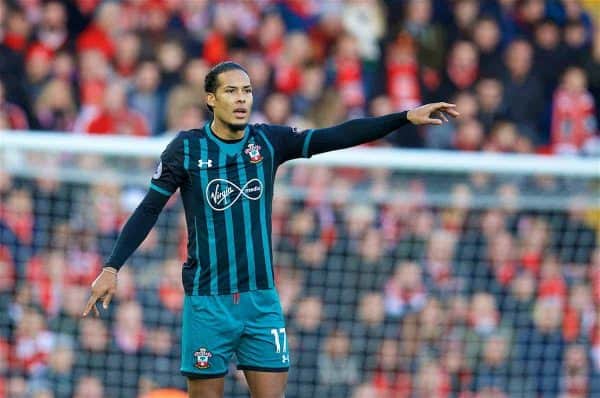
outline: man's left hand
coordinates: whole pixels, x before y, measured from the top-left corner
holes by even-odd
[[[433,103],[420,106],[407,112],[407,118],[412,124],[419,125],[427,124],[428,125],[440,125],[448,121],[447,115],[452,117],[456,117],[460,115],[456,109],[456,105],[454,104],[442,102]]]

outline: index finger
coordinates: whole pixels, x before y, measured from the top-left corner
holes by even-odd
[[[448,103],[444,102],[440,102],[435,105],[439,107],[440,108],[455,108],[456,106],[456,104]]]
[[[85,317],[94,306],[96,302],[98,299],[99,298],[94,295],[92,295],[89,299],[82,315]]]

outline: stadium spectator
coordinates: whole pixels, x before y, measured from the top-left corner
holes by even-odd
[[[593,46],[591,52],[591,56],[587,58],[585,65],[586,72],[589,82],[589,87],[596,104],[600,104],[600,74],[599,70],[600,62],[600,29],[596,29],[593,41]],[[597,112],[596,116],[597,120],[597,126],[600,126],[600,112]]]
[[[494,123],[506,118],[505,111],[505,105],[503,101],[503,88],[502,84],[499,80],[491,78],[482,78],[478,83],[476,87],[477,101],[479,105],[479,111],[477,117],[483,126],[485,135],[488,136]]]
[[[27,375],[33,377],[41,376],[47,370],[49,356],[52,351],[55,337],[53,332],[48,330],[45,319],[39,311],[33,308],[25,308],[16,326],[14,344],[12,347],[12,353],[15,363],[15,368],[21,370]]]
[[[540,81],[537,75],[538,72],[532,68],[533,62],[532,46],[527,40],[519,39],[511,43],[507,48],[505,52],[505,64],[508,71],[504,78],[504,96],[507,107],[507,114],[510,120],[518,124],[535,142],[540,140],[538,129],[538,125],[544,105],[543,100],[543,89]]]
[[[425,257],[421,260],[425,275],[425,282],[427,286],[427,290],[433,293],[438,297],[445,297],[456,292],[459,288],[459,281],[453,277],[455,271],[453,261],[456,244],[456,237],[451,231],[434,230],[429,237],[426,248]]]
[[[36,101],[42,89],[49,80],[51,71],[54,54],[53,51],[40,44],[34,44],[28,48],[25,60],[25,69],[27,81],[27,92],[29,101],[34,102]]]
[[[5,23],[4,42],[7,46],[16,51],[23,51],[27,46],[29,37],[33,28],[33,25],[22,8],[18,7],[9,7],[7,11],[6,21]]]
[[[388,316],[398,318],[414,312],[418,312],[425,306],[428,293],[422,279],[422,271],[418,264],[411,262],[402,262],[397,265],[393,275],[385,285],[384,305]]]
[[[196,59],[186,64],[183,73],[183,80],[181,84],[175,85],[168,95],[167,100],[167,122],[169,126],[179,122],[181,115],[181,109],[191,105],[196,106],[200,109],[205,109],[205,105],[202,100],[204,92],[204,80],[205,76],[208,71],[208,64],[202,60]]]
[[[378,353],[378,359],[376,371],[373,377],[373,385],[378,395],[384,398],[389,398],[397,396],[410,395],[412,388],[412,379],[408,370],[408,364],[401,354],[400,345],[397,339],[386,338],[382,341]]]
[[[128,103],[132,109],[140,113],[144,118],[152,135],[157,135],[163,132],[165,128],[163,118],[164,96],[160,89],[160,71],[158,66],[155,62],[149,61],[145,61],[140,64],[137,69],[133,88],[128,95]]]
[[[67,24],[67,17],[66,8],[64,4],[58,1],[50,1],[43,5],[42,15],[37,29],[36,36],[37,40],[39,43],[55,52],[65,48],[69,45],[69,34]]]
[[[349,394],[351,386],[357,383],[359,376],[359,370],[357,357],[351,354],[351,341],[347,334],[340,330],[333,330],[324,340],[317,362],[319,378],[319,384],[318,393],[328,396],[345,396]]]
[[[78,340],[77,347],[77,355],[75,368],[77,369],[77,374],[95,374],[99,376],[105,381],[109,372],[106,366],[107,363],[116,366],[115,360],[118,361],[118,357],[112,354],[109,348],[109,337],[107,328],[103,320],[97,319],[85,319],[79,322]]]
[[[479,55],[479,68],[481,76],[489,78],[493,76],[502,76],[504,72],[504,67],[502,62],[501,45],[502,35],[497,21],[493,18],[489,16],[485,16],[476,21],[473,27],[470,35],[471,39],[477,47]]]
[[[479,56],[477,48],[472,42],[464,40],[460,40],[455,42],[453,46],[450,50],[446,67],[443,72],[442,78],[440,86],[433,95],[429,97],[432,101],[441,98],[450,98],[452,94],[458,91],[469,90],[473,88],[479,76]]]
[[[72,390],[73,386],[71,380],[75,358],[74,344],[71,337],[64,336],[57,336],[57,338],[49,358],[49,365],[47,373],[45,376],[49,383],[49,388],[55,398],[67,398],[72,396]]]
[[[591,393],[589,375],[589,365],[587,355],[583,345],[576,344],[566,347],[561,374],[560,385],[560,394],[568,394],[573,397],[583,397],[587,396]]]
[[[296,384],[296,392],[293,387],[290,388],[291,395],[300,397],[314,395],[315,387],[317,385],[318,375],[317,370],[318,354],[314,347],[319,347],[322,343],[323,339],[327,333],[325,325],[321,322],[325,314],[322,301],[318,298],[309,296],[303,298],[299,301],[295,310],[294,318],[290,324],[290,335],[288,339],[290,342],[290,352],[294,352],[297,357],[294,361],[297,365],[296,369],[291,370],[289,377],[293,384]]]
[[[126,99],[126,93],[123,87],[118,83],[111,83],[106,89],[104,93],[103,105],[95,116],[86,124],[84,131],[91,134],[115,134],[141,136],[148,136],[151,132],[148,124],[141,114],[127,106]]]
[[[564,40],[567,50],[567,55],[571,62],[575,66],[582,66],[588,56],[589,50],[589,36],[584,25],[581,21],[574,20],[567,22],[564,28]]]
[[[4,116],[6,125],[6,129],[24,130],[28,128],[28,123],[26,115],[23,109],[22,109],[17,105],[7,101],[6,96],[5,87],[2,81],[0,81],[0,115]]]
[[[467,151],[479,151],[484,145],[485,134],[483,126],[476,120],[462,122],[456,131],[456,135],[454,138],[453,147],[458,150]]]
[[[370,379],[376,369],[377,363],[377,357],[378,343],[386,337],[394,337],[397,333],[398,325],[385,319],[383,294],[379,293],[368,293],[362,295],[357,309],[358,315],[357,322],[353,322],[349,328],[351,328],[351,352],[360,360],[360,368],[363,373],[360,375],[360,379],[364,381]]]
[[[112,60],[115,54],[115,44],[119,38],[118,36],[121,31],[121,4],[110,2],[100,4],[97,10],[92,23],[78,36],[76,45],[78,53],[88,50],[99,50],[106,60]]]
[[[536,25],[534,36],[534,69],[538,72],[544,88],[544,93],[546,97],[551,96],[558,83],[559,76],[562,74],[569,61],[567,56],[566,49],[561,39],[561,30],[557,23],[551,19],[545,19]],[[552,68],[545,67],[545,65],[553,65]]]
[[[515,334],[513,360],[511,367],[514,371],[530,379],[533,384],[533,388],[536,394],[556,396],[559,390],[560,372],[564,354],[565,342],[560,329],[563,313],[556,310],[556,304],[546,299],[537,299],[533,311],[533,322],[531,326],[518,329]]]
[[[76,398],[100,398],[104,397],[104,390],[102,382],[98,377],[92,376],[83,376],[78,380],[73,397]]]
[[[141,293],[141,301],[146,309],[144,312],[144,324],[149,327],[154,328],[161,326],[168,326],[172,328],[178,327],[180,320],[180,314],[183,303],[184,292],[181,283],[181,263],[177,260],[166,260],[160,267],[160,275],[158,279],[151,282],[152,289],[147,289]]]
[[[154,388],[161,387],[174,387],[185,388],[185,383],[178,377],[177,372],[179,367],[178,348],[173,339],[172,333],[168,323],[163,326],[148,330],[148,337],[140,358],[140,376],[143,380],[138,381],[140,384],[145,381]]]
[[[363,84],[363,68],[359,56],[358,43],[355,37],[347,34],[339,38],[336,44],[334,52],[327,63],[329,79],[333,81],[337,92],[346,108],[355,116],[359,116],[361,112],[360,109],[365,105],[367,93]]]
[[[405,9],[403,27],[416,41],[417,45],[417,54],[418,64],[427,68],[431,75],[432,85],[436,85],[437,78],[435,72],[442,68],[444,60],[444,56],[438,49],[443,48],[446,42],[444,37],[445,33],[443,29],[438,22],[433,20],[433,11],[432,2],[429,0],[422,1],[418,0],[412,0],[406,3]]]
[[[65,259],[62,252],[49,250],[41,252],[37,255],[32,257],[27,266],[27,279],[33,288],[35,296],[38,302],[49,317],[55,316],[60,309],[63,300],[62,293],[67,283],[67,279],[69,275]]]
[[[84,131],[82,124],[87,123],[92,116],[95,116],[94,112],[100,108],[103,102],[104,93],[108,82],[110,71],[109,64],[100,51],[96,50],[87,50],[79,53],[78,61],[79,79],[78,77],[79,92],[78,96],[81,104],[80,111],[80,119],[82,119],[75,128],[75,131]]]
[[[18,188],[10,191],[7,197],[4,205],[0,208],[2,211],[0,218],[7,227],[15,236],[20,244],[29,246],[33,243],[34,223],[33,205],[31,195],[26,189]]]
[[[46,130],[65,131],[70,131],[73,129],[77,113],[75,102],[71,92],[71,87],[67,82],[57,79],[52,79],[41,90],[34,107],[35,114],[39,127]]]
[[[473,381],[473,387],[474,391],[480,391],[485,388],[495,388],[507,394],[509,393],[509,381],[512,375],[510,373],[510,363],[508,359],[509,351],[509,343],[506,337],[501,335],[491,335],[486,340],[483,347],[482,360],[475,369]]]
[[[583,151],[600,132],[596,123],[596,108],[593,97],[588,90],[585,72],[580,67],[569,67],[562,76],[560,87],[555,91],[553,100],[551,134],[551,141],[553,152],[563,154],[573,154]]]
[[[433,396],[443,398],[449,398],[452,392],[450,388],[450,381],[447,374],[436,361],[429,361],[421,364],[417,372],[414,388],[413,390],[417,396]]]
[[[427,241],[433,230],[435,220],[433,215],[430,211],[422,210],[408,220],[408,224],[401,239],[394,245],[394,257],[400,259],[404,258],[411,261],[418,261],[424,258],[426,250]],[[385,219],[391,218],[388,215]]]
[[[535,299],[536,280],[533,274],[529,272],[521,272],[512,280],[510,288],[510,294],[505,297],[501,304],[502,311],[504,315],[504,320],[515,328],[525,327],[528,324]]]
[[[64,287],[61,303],[61,307],[56,315],[52,317],[49,323],[50,329],[62,335],[71,336],[77,336],[79,325],[79,317],[81,310],[77,304],[77,299],[85,296],[85,287],[77,284],[69,284]]]

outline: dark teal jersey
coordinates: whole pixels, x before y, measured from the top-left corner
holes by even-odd
[[[288,160],[361,144],[380,138],[408,123],[406,111],[379,117],[355,119],[336,126],[299,132],[289,127],[259,124],[250,126],[245,130],[243,139],[236,142],[224,142],[213,135],[208,124],[202,128],[179,133],[163,153],[147,194],[125,224],[105,264],[118,270],[147,236],[171,194],[179,188],[183,200],[188,232],[188,258],[183,269],[183,281],[187,295],[204,295],[227,294],[274,287],[271,248],[271,210],[275,173],[279,165]]]
[[[170,197],[179,187],[184,207],[188,234],[188,258],[184,265],[183,282],[187,295],[204,295],[227,294],[274,287],[271,240],[271,212],[275,174],[278,166],[287,160],[300,157],[307,157],[311,131],[297,132],[289,127],[258,124],[248,126],[242,139],[236,142],[226,142],[216,137],[207,123],[203,129],[195,129],[179,133],[162,154],[159,165],[151,183],[151,189]]]

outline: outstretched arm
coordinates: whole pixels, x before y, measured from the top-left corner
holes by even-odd
[[[103,308],[107,308],[116,290],[117,280],[117,272],[129,256],[134,252],[147,236],[154,225],[160,213],[170,197],[150,189],[144,198],[125,224],[118,238],[111,254],[106,262],[105,266],[100,274],[92,284],[91,294],[83,314],[85,317],[92,309],[97,317],[99,313],[95,305],[98,300],[103,300]]]
[[[362,118],[353,120],[331,127],[313,130],[309,132],[306,138],[308,140],[307,155],[311,155],[324,152],[351,147],[379,139],[409,123],[420,125],[424,124],[441,125],[444,121],[448,121],[446,114],[456,118],[459,114],[453,104],[441,102],[424,105],[411,110],[378,117]]]

